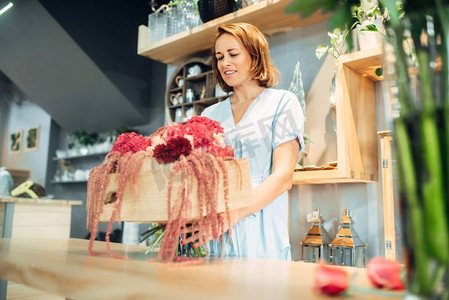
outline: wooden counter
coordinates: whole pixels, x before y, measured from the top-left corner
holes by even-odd
[[[87,251],[88,241],[79,239],[34,240],[30,239],[0,239],[0,277],[18,282],[72,299],[227,299],[271,299],[325,299],[325,296],[316,294],[312,291],[313,270],[317,265],[304,263],[254,259],[212,259],[201,266],[180,266],[151,262],[145,254],[146,247],[113,244],[113,249],[129,256],[130,260],[122,260],[105,257],[89,256]],[[347,268],[350,273],[357,273],[352,284],[362,287],[368,287],[365,269]],[[351,299],[388,299],[385,297],[351,292]],[[105,242],[95,242],[95,250],[105,250]]]
[[[77,200],[40,199],[7,197],[0,197],[0,227],[1,237],[26,238],[30,237],[39,238],[69,238],[70,234],[71,208],[74,205],[82,205],[84,202]]]
[[[57,238],[68,239],[70,236],[71,214],[72,205],[82,205],[84,201],[74,200],[44,199],[36,199],[12,197],[2,197],[0,200],[0,237],[7,238],[29,238],[40,239]],[[14,284],[13,286],[9,285],[9,292],[8,297],[16,299],[27,299],[25,298],[17,298],[22,293],[25,288],[19,284]],[[6,290],[6,282],[0,279],[0,300],[4,299],[6,294],[2,290]],[[41,295],[43,299],[51,299],[46,295]]]

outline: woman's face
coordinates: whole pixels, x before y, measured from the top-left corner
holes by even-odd
[[[215,53],[217,61],[217,66],[221,76],[228,85],[235,88],[253,80],[251,73],[250,75],[251,61],[251,57],[244,47],[236,38],[229,34],[222,34],[217,40],[215,46]]]

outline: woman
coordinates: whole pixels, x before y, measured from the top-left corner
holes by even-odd
[[[278,83],[278,71],[271,62],[268,41],[254,25],[243,23],[218,26],[213,51],[213,66],[215,79],[225,92],[232,92],[232,95],[225,100],[205,109],[202,115],[221,122],[226,134],[227,144],[235,146],[235,158],[249,158],[252,186],[252,206],[232,213],[232,223],[237,223],[232,227],[231,242],[228,235],[224,236],[224,254],[231,256],[271,258],[285,260],[290,260],[291,256],[288,229],[288,191],[292,185],[292,178],[298,153],[304,148],[303,137],[303,115],[299,102],[293,93],[283,90],[277,90],[270,88]],[[211,253],[221,253],[221,243],[214,241],[210,243]]]

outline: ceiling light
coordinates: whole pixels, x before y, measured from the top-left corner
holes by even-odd
[[[10,3],[5,6],[5,7],[0,10],[0,15],[1,15],[8,10],[13,6],[13,3],[10,2]]]

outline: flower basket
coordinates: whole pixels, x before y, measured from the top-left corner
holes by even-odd
[[[251,185],[248,159],[234,159],[234,147],[225,144],[224,131],[219,122],[202,116],[193,116],[185,124],[172,123],[158,129],[155,133],[148,137],[133,132],[120,134],[103,163],[92,169],[89,175],[87,191],[88,196],[86,205],[87,215],[87,226],[91,233],[88,253],[92,255],[106,255],[123,258],[120,254],[112,253],[110,245],[110,235],[114,221],[126,221],[144,223],[164,223],[164,236],[157,259],[162,262],[186,262],[185,256],[176,256],[179,239],[186,239],[193,236],[198,244],[203,245],[211,238],[218,239],[227,231],[231,235],[232,216],[237,210],[250,206],[252,185]],[[99,222],[108,222],[105,238],[107,245],[107,253],[94,251],[93,246]],[[205,258],[189,260],[187,263],[203,263]]]
[[[151,223],[155,222],[162,223],[167,222],[168,218],[168,200],[169,178],[173,164],[160,164],[153,159],[145,157],[139,172],[135,183],[130,181],[124,189],[122,197],[122,202],[119,216],[116,216],[122,221],[126,221],[144,223]],[[248,206],[250,202],[251,185],[248,159],[233,159],[225,161],[228,178],[228,199],[227,203],[229,210],[239,209]],[[109,174],[108,184],[106,188],[105,199],[105,205],[102,213],[100,217],[100,222],[109,222],[112,214],[118,188],[118,178],[119,174]],[[190,201],[191,207],[184,210],[184,218],[193,220],[205,215],[206,211],[205,206],[200,210],[198,198],[198,181],[196,177],[192,175],[192,188],[188,194]],[[224,194],[223,177],[222,170],[218,169],[220,181],[217,185],[217,193],[216,204],[218,213],[225,212],[226,206]],[[179,175],[174,180],[172,191],[176,192],[182,182]],[[176,201],[171,202],[171,208],[175,210]]]

